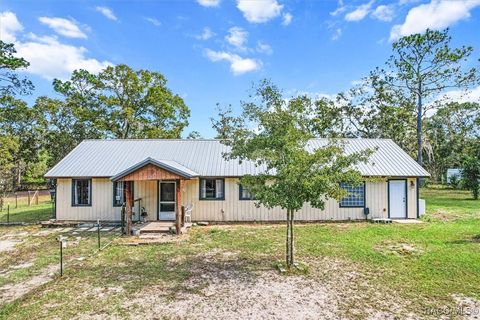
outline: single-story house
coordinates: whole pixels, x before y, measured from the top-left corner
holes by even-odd
[[[56,179],[56,219],[63,221],[121,221],[121,207],[125,201],[125,189],[133,190],[134,220],[139,218],[142,211],[149,221],[160,220],[174,220],[176,212],[183,206],[193,207],[191,217],[193,221],[239,222],[244,221],[273,221],[285,219],[285,211],[280,208],[267,209],[261,206],[257,208],[251,194],[239,184],[239,178],[247,174],[255,174],[265,169],[249,161],[227,160],[221,155],[230,149],[219,140],[193,139],[128,140],[86,140],[82,142],[46,174],[47,178]],[[359,186],[342,185],[351,193],[339,202],[332,199],[327,200],[324,211],[306,204],[296,215],[296,220],[305,221],[340,220],[358,220],[366,218],[365,211],[369,212],[368,218],[389,218],[402,219],[418,217],[418,178],[430,176],[425,170],[395,143],[388,139],[343,139],[346,154],[366,149],[376,149],[367,163],[358,165],[358,170],[367,178],[372,177]],[[328,139],[312,139],[307,148],[320,148],[328,143]]]

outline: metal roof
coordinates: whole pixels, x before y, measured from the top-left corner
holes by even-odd
[[[247,174],[257,174],[265,171],[265,167],[256,165],[251,161],[225,160],[221,154],[229,151],[229,147],[223,144],[218,140],[196,139],[161,139],[157,140],[149,139],[124,139],[122,140],[84,140],[44,176],[48,178],[73,177],[113,177],[150,158],[194,176],[219,177],[228,177],[241,176]],[[369,159],[368,164],[360,164],[356,167],[365,176],[420,177],[429,176],[428,172],[419,165],[412,158],[390,139],[340,139],[344,144],[346,154],[368,149],[376,149]],[[329,139],[312,139],[306,148],[318,148],[324,146],[328,143]]]

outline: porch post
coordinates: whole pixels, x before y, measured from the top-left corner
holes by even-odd
[[[126,211],[125,209],[126,216],[126,220],[125,218],[126,224],[126,232],[127,236],[130,236],[131,234],[132,211],[132,206],[131,185],[132,181],[126,181],[125,186],[126,206]]]
[[[176,229],[176,234],[180,236],[182,224],[180,208],[181,204],[181,179],[178,179],[176,185],[176,211],[175,209],[176,217],[176,221],[175,225]]]

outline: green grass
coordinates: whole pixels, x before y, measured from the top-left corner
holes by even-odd
[[[38,203],[38,204],[33,203],[30,207],[25,203],[20,203],[16,209],[14,203],[10,203],[10,207],[9,222],[35,222],[47,220],[53,218],[53,213],[52,204],[49,197],[42,197]],[[7,207],[6,205],[0,213],[0,222],[7,222]]]
[[[317,274],[314,268],[326,259],[342,262],[343,267],[333,272],[355,271],[362,274],[362,282],[373,284],[377,290],[386,296],[394,295],[409,302],[405,307],[419,316],[424,307],[441,307],[453,304],[453,296],[458,294],[480,299],[480,201],[470,201],[468,192],[436,188],[422,190],[421,195],[427,202],[427,215],[423,224],[394,224],[384,225],[364,223],[330,223],[297,225],[296,230],[296,258],[310,266],[310,270],[305,276],[316,280]],[[190,239],[180,243],[146,246],[128,246],[112,245],[93,258],[74,263],[67,268],[65,277],[54,281],[36,290],[25,297],[0,309],[0,317],[21,319],[58,317],[66,319],[84,314],[106,314],[119,317],[132,310],[125,303],[147,288],[158,285],[170,293],[173,300],[177,291],[186,290],[183,284],[192,274],[192,270],[212,263],[221,268],[233,268],[237,270],[272,270],[278,261],[283,260],[285,230],[283,225],[246,225],[240,226],[229,226],[195,227],[190,232]],[[51,238],[44,242],[32,241],[25,243],[20,255],[34,255],[38,261],[48,260],[45,265],[55,260],[56,249]],[[205,254],[217,251],[236,253],[234,263],[205,258]],[[121,291],[97,299],[95,288],[110,288],[121,287]],[[15,261],[16,257],[7,257],[6,261],[0,262],[0,269]],[[90,248],[94,245],[87,241],[84,248]],[[14,280],[24,279],[23,275]]]

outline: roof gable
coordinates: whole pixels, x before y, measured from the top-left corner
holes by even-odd
[[[173,161],[163,160],[158,161],[149,157],[144,160],[124,170],[111,178],[111,180],[116,181],[148,180],[163,180],[184,178],[189,179],[199,174]]]

